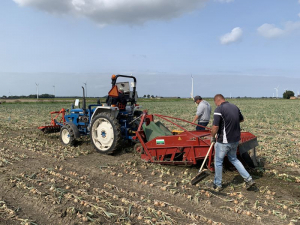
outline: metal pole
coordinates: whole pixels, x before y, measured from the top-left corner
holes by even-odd
[[[193,91],[193,76],[191,75],[192,85],[191,92],[191,96],[192,100],[194,98],[193,94],[194,96]]]
[[[85,87],[85,93],[86,91],[85,97],[87,97],[87,83],[88,82],[84,83]]]

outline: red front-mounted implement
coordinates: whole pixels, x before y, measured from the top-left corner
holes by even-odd
[[[141,142],[135,145],[135,150],[139,152],[141,155],[142,160],[153,163],[165,164],[188,165],[195,165],[200,160],[204,159],[208,151],[211,144],[211,133],[209,127],[202,131],[189,131],[173,121],[180,121],[196,125],[188,121],[173,117],[156,114],[151,115],[144,111],[137,131],[136,132],[136,137]],[[244,161],[248,166],[253,167],[257,166],[255,151],[255,147],[258,145],[256,136],[248,132],[241,132],[241,138],[238,150],[238,154],[241,155]],[[172,124],[179,128],[181,131],[172,132],[162,123],[160,121],[154,122],[154,117],[157,117],[162,120]],[[208,155],[207,169],[214,170],[212,165],[214,154],[213,148]]]
[[[37,128],[39,129],[45,133],[52,133],[59,132],[61,128],[61,125],[58,124],[65,124],[65,115],[66,111],[63,107],[60,111],[56,111],[50,112],[51,116],[51,121],[50,125],[42,126],[41,126]]]

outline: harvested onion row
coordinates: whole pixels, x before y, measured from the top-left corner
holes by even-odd
[[[157,219],[161,218],[165,221],[166,220],[171,222],[175,222],[175,221],[171,219],[171,218],[167,213],[162,211],[163,210],[158,210],[158,211],[154,208],[147,205],[145,206],[141,204],[143,202],[141,201],[133,201],[127,198],[121,198],[118,196],[103,189],[98,188],[94,188],[93,191],[94,193],[101,194],[114,199],[120,199],[123,204],[124,203],[126,205],[131,205],[137,208],[137,209],[146,211],[149,213],[153,214]],[[127,191],[121,190],[120,191],[120,192],[124,193]],[[141,200],[143,200],[145,198],[141,196]],[[136,195],[135,197],[137,197]],[[149,203],[148,201],[147,203]]]
[[[300,183],[300,177],[298,176],[291,175],[284,173],[279,173],[278,170],[273,169],[271,170],[265,170],[265,173],[273,175],[277,178],[280,179],[284,179],[282,180],[298,183]]]
[[[21,217],[17,216],[16,212],[8,207],[6,202],[2,200],[0,200],[0,212],[1,216],[4,216],[4,218],[2,217],[1,219],[7,220],[8,219],[14,219],[19,221],[24,225],[28,225],[35,224],[34,221],[27,219],[19,218]]]
[[[168,207],[171,210],[177,213],[180,213],[187,218],[188,218],[195,221],[199,220],[199,219],[204,222],[218,224],[223,224],[221,223],[215,222],[209,219],[202,215],[188,212],[179,207],[173,206],[169,203],[160,201],[158,200],[154,200],[153,202],[154,206],[164,207]],[[104,187],[117,190],[115,185],[110,184],[106,183]],[[104,190],[100,190],[101,193],[104,193],[110,197],[114,195]],[[120,192],[126,193],[128,192],[122,189],[119,189]],[[126,200],[122,199],[128,204],[131,201],[127,199]],[[141,200],[144,200],[145,197],[144,196],[140,196]],[[142,207],[141,205],[135,202],[135,205]],[[134,196],[138,197],[138,193],[134,193]],[[132,195],[130,191],[128,195]],[[148,210],[150,208],[146,206],[145,206],[143,207],[147,207]],[[94,191],[100,191],[96,189],[95,189]],[[154,210],[156,209],[152,209],[152,211]]]
[[[80,181],[76,179],[70,177],[54,171],[50,169],[44,168],[42,168],[42,171],[46,172],[46,173],[55,177],[57,177],[62,180],[60,181],[67,182],[65,181],[70,182],[76,185],[79,185],[83,187],[88,188],[90,187],[90,184],[87,182],[82,180]]]

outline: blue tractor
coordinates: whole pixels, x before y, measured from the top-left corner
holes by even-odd
[[[138,127],[140,121],[139,119],[142,114],[141,107],[137,104],[136,79],[134,76],[120,75],[112,75],[112,87],[104,104],[99,101],[95,104],[89,105],[86,108],[86,100],[83,86],[83,103],[81,109],[79,99],[76,99],[70,110],[62,110],[54,112],[51,112],[51,125],[39,127],[39,129],[46,133],[60,132],[60,140],[65,145],[74,145],[75,140],[83,136],[89,135],[93,146],[99,153],[110,154],[117,150],[124,141],[134,141],[135,133]],[[121,77],[127,79],[133,79],[133,82],[121,82],[117,83],[117,79]]]

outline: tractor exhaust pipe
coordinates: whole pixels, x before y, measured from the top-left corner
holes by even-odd
[[[84,87],[82,85],[83,93],[83,105],[82,110],[83,108],[83,113],[86,114],[86,104],[85,91]]]

